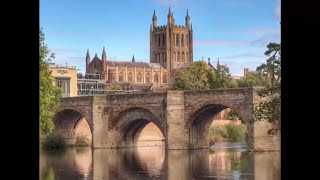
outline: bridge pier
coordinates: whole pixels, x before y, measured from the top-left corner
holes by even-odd
[[[167,100],[166,109],[167,111],[166,116],[166,120],[167,126],[165,138],[166,144],[166,149],[188,149],[190,148],[189,137],[189,131],[186,127],[186,123],[184,114],[185,114],[184,96],[184,92],[182,91],[167,91]]]

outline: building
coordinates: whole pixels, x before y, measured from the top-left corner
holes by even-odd
[[[108,60],[105,49],[104,47],[101,58],[101,60],[96,53],[93,59],[91,60],[89,50],[87,50],[86,59],[86,76],[89,76],[93,74],[97,75],[97,79],[103,79],[106,84],[117,83],[148,84],[168,85],[173,83],[175,74],[174,70],[193,62],[193,40],[192,27],[189,14],[187,9],[185,20],[185,25],[176,25],[173,13],[169,8],[167,19],[167,25],[158,26],[156,13],[154,11],[152,19],[152,23],[150,26],[150,63],[142,62],[136,62],[134,55],[131,61],[124,62]]]
[[[71,97],[76,96],[78,95],[77,84],[77,71],[76,67],[72,66],[67,66],[58,65],[51,63],[49,67],[49,68],[54,79],[54,81],[55,85],[61,88],[62,88],[62,97]]]

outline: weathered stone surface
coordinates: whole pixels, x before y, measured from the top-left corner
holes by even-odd
[[[261,101],[258,97],[254,88],[243,88],[239,89],[228,89],[193,91],[168,91],[164,93],[119,94],[102,96],[63,98],[60,110],[69,109],[76,111],[83,115],[87,120],[92,132],[93,148],[107,148],[128,147],[135,146],[138,135],[149,122],[153,122],[162,132],[165,139],[166,149],[189,149],[204,148],[208,147],[207,135],[209,126],[212,124],[213,116],[225,108],[230,108],[237,112],[242,120],[246,125],[248,129],[248,139],[249,147],[254,150],[280,150],[280,136],[270,136],[266,134],[267,130],[271,125],[265,122],[252,123],[253,114],[252,116],[253,107]]]

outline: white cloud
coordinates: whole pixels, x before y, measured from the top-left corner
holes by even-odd
[[[231,46],[244,46],[248,45],[248,41],[232,40],[195,40],[194,43],[195,46],[199,46],[214,47]]]
[[[226,59],[235,59],[242,58],[240,59],[247,58],[245,59],[250,58],[262,58],[264,57],[264,53],[262,52],[245,52],[247,53],[242,53],[228,56],[224,57],[221,58]]]

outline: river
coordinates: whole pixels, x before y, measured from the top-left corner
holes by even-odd
[[[93,150],[89,147],[79,148],[68,148],[62,151],[55,151],[51,152],[42,150],[40,152],[40,176],[42,180],[119,180],[155,180],[159,179],[164,180],[200,180],[204,179],[227,180],[233,179],[236,180],[276,180],[280,179],[280,152],[274,152],[254,153],[246,150],[246,145],[238,143],[217,143],[209,149],[186,151],[188,150],[165,150],[163,146],[158,143],[152,143],[158,146],[147,146],[133,148],[111,149],[99,149]]]

